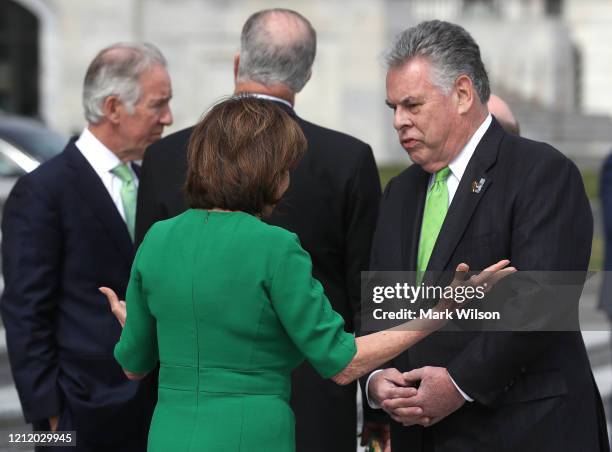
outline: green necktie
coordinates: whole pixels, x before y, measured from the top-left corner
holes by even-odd
[[[448,197],[447,180],[450,174],[450,169],[447,166],[436,173],[434,181],[428,191],[425,204],[419,243],[417,262],[417,284],[421,283],[434,247],[436,241],[445,218],[448,208]]]
[[[137,193],[137,189],[134,177],[132,172],[126,164],[120,164],[110,171],[122,181],[122,185],[120,190],[120,194],[124,210],[126,223],[130,236],[134,241],[135,220]]]

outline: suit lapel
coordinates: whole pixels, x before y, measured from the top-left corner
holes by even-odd
[[[97,174],[73,142],[70,142],[66,150],[69,165],[74,172],[74,180],[77,186],[78,191],[94,214],[104,226],[111,238],[115,243],[123,256],[131,263],[133,257],[134,247],[125,223],[105,187]]]
[[[419,239],[428,183],[430,174],[418,167],[413,168],[417,173],[414,178],[414,187],[408,187],[407,193],[408,198],[404,204],[402,219],[402,227],[400,232],[403,255],[403,269],[410,271],[416,270]]]
[[[492,123],[478,145],[464,173],[446,216],[428,264],[428,271],[424,279],[426,283],[435,283],[448,264],[468,225],[486,191],[494,183],[493,178],[489,170],[495,163],[500,142],[504,132],[494,118]],[[479,182],[483,183],[480,188],[476,186]]]

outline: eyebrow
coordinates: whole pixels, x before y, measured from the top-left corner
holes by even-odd
[[[403,98],[397,103],[398,104],[393,103],[387,99],[388,100],[385,100],[386,105],[390,107],[391,108],[395,107],[396,105],[405,104],[413,104],[422,102],[422,101],[412,96],[407,96]]]

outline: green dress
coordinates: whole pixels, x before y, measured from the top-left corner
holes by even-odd
[[[148,451],[222,451],[285,452],[295,450],[294,417],[289,405],[291,371],[306,358],[324,378],[330,377],[343,370],[356,353],[354,337],[343,330],[344,321],[331,307],[319,282],[312,277],[310,256],[300,246],[297,236],[281,228],[268,225],[251,215],[241,212],[213,212],[192,209],[174,218],[157,223],[150,230],[139,249],[133,265],[126,298],[127,322],[115,350],[115,357],[124,369],[137,373],[152,371],[159,360],[160,367],[158,399],[149,434]]]

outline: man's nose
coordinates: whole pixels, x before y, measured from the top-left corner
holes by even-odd
[[[164,125],[164,126],[168,126],[172,124],[173,122],[173,117],[170,106],[167,106],[164,110],[160,118],[160,123]]]
[[[414,124],[411,115],[404,109],[398,106],[394,112],[393,127],[398,131],[405,127],[412,127]]]

